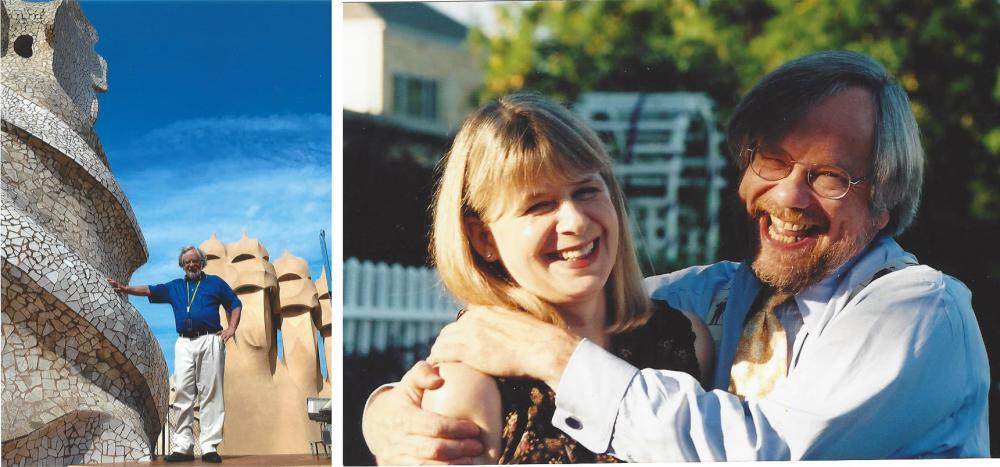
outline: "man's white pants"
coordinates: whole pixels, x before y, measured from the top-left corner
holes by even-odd
[[[216,451],[223,438],[224,406],[223,385],[225,362],[225,348],[221,337],[214,334],[208,334],[193,339],[178,337],[175,347],[175,357],[174,374],[176,390],[174,404],[179,411],[177,422],[174,432],[174,452],[191,453],[193,445],[193,409],[194,397],[198,393],[200,406],[200,445],[202,454]]]

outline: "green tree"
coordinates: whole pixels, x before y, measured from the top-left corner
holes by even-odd
[[[498,8],[498,17],[502,33],[489,38],[474,29],[471,43],[489,52],[482,99],[524,88],[535,90],[560,101],[572,101],[579,93],[594,90],[641,91],[684,90],[705,91],[724,101],[734,101],[739,90],[739,79],[729,62],[741,59],[732,55],[743,53],[742,47],[734,50],[729,44],[736,42],[737,28],[732,26],[722,27],[694,1],[681,0],[668,3],[650,0],[613,2],[538,2],[522,8]]]

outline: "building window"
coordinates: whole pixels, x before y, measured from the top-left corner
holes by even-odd
[[[406,75],[396,74],[393,79],[394,87],[394,109],[396,114],[418,118],[431,121],[437,120],[438,114],[438,86],[435,80]]]

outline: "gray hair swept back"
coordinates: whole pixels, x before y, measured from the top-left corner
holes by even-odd
[[[748,145],[759,139],[779,138],[795,123],[819,103],[848,87],[856,86],[867,89],[872,95],[875,111],[875,123],[871,175],[871,206],[875,212],[889,212],[889,222],[882,231],[891,236],[900,235],[912,223],[919,205],[923,180],[924,152],[920,141],[919,130],[906,93],[881,64],[864,54],[842,51],[831,51],[812,54],[790,61],[767,75],[739,101],[730,122],[727,134],[729,149],[744,173],[749,164]]]
[[[194,250],[198,253],[201,263],[201,267],[205,267],[207,263],[207,258],[203,251],[199,248],[192,245],[188,245],[181,248],[180,252],[178,256],[178,265],[183,267],[182,256],[189,251]]]

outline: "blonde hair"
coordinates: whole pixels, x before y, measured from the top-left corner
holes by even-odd
[[[650,303],[641,285],[642,276],[636,260],[622,193],[612,172],[611,162],[596,134],[578,117],[567,109],[534,94],[520,93],[502,97],[483,106],[465,120],[450,149],[438,166],[439,180],[434,198],[430,253],[445,286],[461,301],[484,306],[496,306],[524,311],[545,322],[566,326],[552,305],[524,289],[512,280],[499,262],[487,262],[477,254],[470,243],[464,220],[471,215],[485,223],[494,220],[520,190],[543,181],[572,182],[581,174],[597,171],[607,186],[616,212],[619,240],[614,263],[605,289],[608,309],[607,333],[617,333],[627,331],[645,323],[651,314]]]

